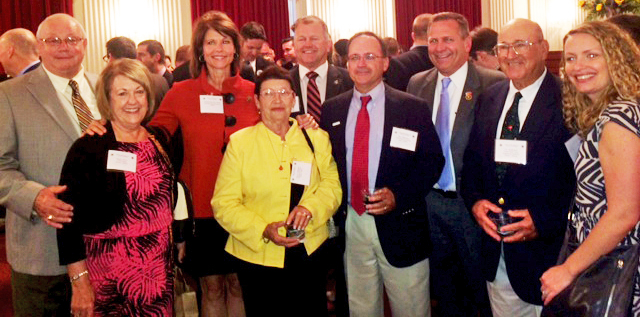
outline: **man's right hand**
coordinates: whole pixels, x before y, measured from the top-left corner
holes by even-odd
[[[50,186],[41,190],[36,197],[33,208],[41,219],[48,225],[58,229],[62,228],[62,224],[71,222],[73,214],[73,206],[70,205],[57,198],[57,195],[63,192],[67,189],[67,186]]]
[[[83,133],[82,136],[87,135],[88,135],[92,136],[96,134],[101,136],[105,134],[107,131],[105,127],[107,121],[105,119],[102,119],[98,120],[92,120],[92,121],[87,128]]]
[[[501,237],[497,234],[497,227],[493,221],[488,217],[488,212],[493,212],[498,213],[502,211],[498,206],[485,199],[477,201],[472,208],[472,212],[476,220],[486,233],[497,241],[501,241]]]

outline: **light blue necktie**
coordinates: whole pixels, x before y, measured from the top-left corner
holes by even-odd
[[[448,190],[454,182],[453,175],[453,165],[450,156],[450,142],[451,138],[450,119],[450,103],[448,91],[448,87],[451,82],[450,78],[446,77],[442,79],[442,88],[440,96],[440,104],[437,111],[435,127],[440,140],[443,154],[445,158],[445,164],[438,183],[439,188],[443,190]]]

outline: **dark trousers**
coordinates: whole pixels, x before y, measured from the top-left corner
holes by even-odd
[[[243,297],[247,317],[272,315],[293,316],[328,316],[327,308],[325,282],[326,272],[324,265],[322,246],[308,257],[303,244],[286,250],[284,269],[258,265],[242,261],[239,267],[238,274],[239,281],[243,292]]]
[[[431,238],[433,249],[430,259],[430,275],[431,297],[438,302],[434,309],[437,316],[478,316],[491,316],[490,307],[485,283],[482,273],[480,257],[482,231],[466,208],[463,201],[460,197],[444,197],[441,193],[431,190],[426,198]]]
[[[14,312],[16,317],[29,316],[42,316],[53,317],[70,316],[71,286],[67,274],[52,276],[38,276],[16,272],[17,271],[11,270],[11,279],[13,303]]]

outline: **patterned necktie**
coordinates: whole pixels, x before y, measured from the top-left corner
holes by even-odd
[[[445,164],[438,183],[439,188],[447,191],[454,182],[453,175],[453,165],[450,156],[450,142],[451,138],[450,119],[450,103],[448,91],[448,87],[451,82],[450,78],[446,77],[442,79],[442,88],[440,96],[440,102],[436,116],[436,130],[440,139],[443,154],[445,158]]]
[[[311,71],[306,74],[309,80],[307,87],[307,112],[313,116],[316,122],[320,123],[321,107],[321,99],[317,84],[316,85],[315,79],[319,75],[315,72]]]
[[[366,211],[363,198],[363,191],[369,188],[368,179],[368,161],[369,139],[370,122],[368,112],[366,106],[372,100],[371,96],[362,96],[361,101],[362,105],[357,117],[356,127],[355,128],[352,160],[351,175],[351,205],[360,216]]]
[[[82,132],[84,132],[93,119],[91,112],[80,94],[77,82],[72,79],[68,82],[72,89],[72,101],[79,123]]]
[[[502,127],[500,139],[508,139],[512,140],[516,139],[519,134],[520,130],[520,124],[518,112],[518,108],[519,102],[522,97],[521,93],[517,92],[514,97],[514,100],[511,107],[506,114]],[[501,186],[507,171],[508,163],[496,163],[496,172],[498,179],[499,185]]]

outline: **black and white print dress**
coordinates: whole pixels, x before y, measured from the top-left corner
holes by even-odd
[[[607,200],[605,190],[605,181],[599,157],[599,142],[604,125],[608,122],[613,122],[629,130],[640,137],[640,105],[634,102],[622,101],[613,101],[603,112],[579,149],[579,154],[575,164],[576,175],[578,183],[577,187],[576,202],[579,212],[571,224],[577,229],[577,238],[580,243],[584,241],[599,220],[607,210]],[[636,275],[633,298],[633,316],[640,316],[640,275]],[[638,223],[622,242],[621,245],[638,244],[640,239],[640,227]],[[629,164],[640,164],[640,162],[629,162]]]

